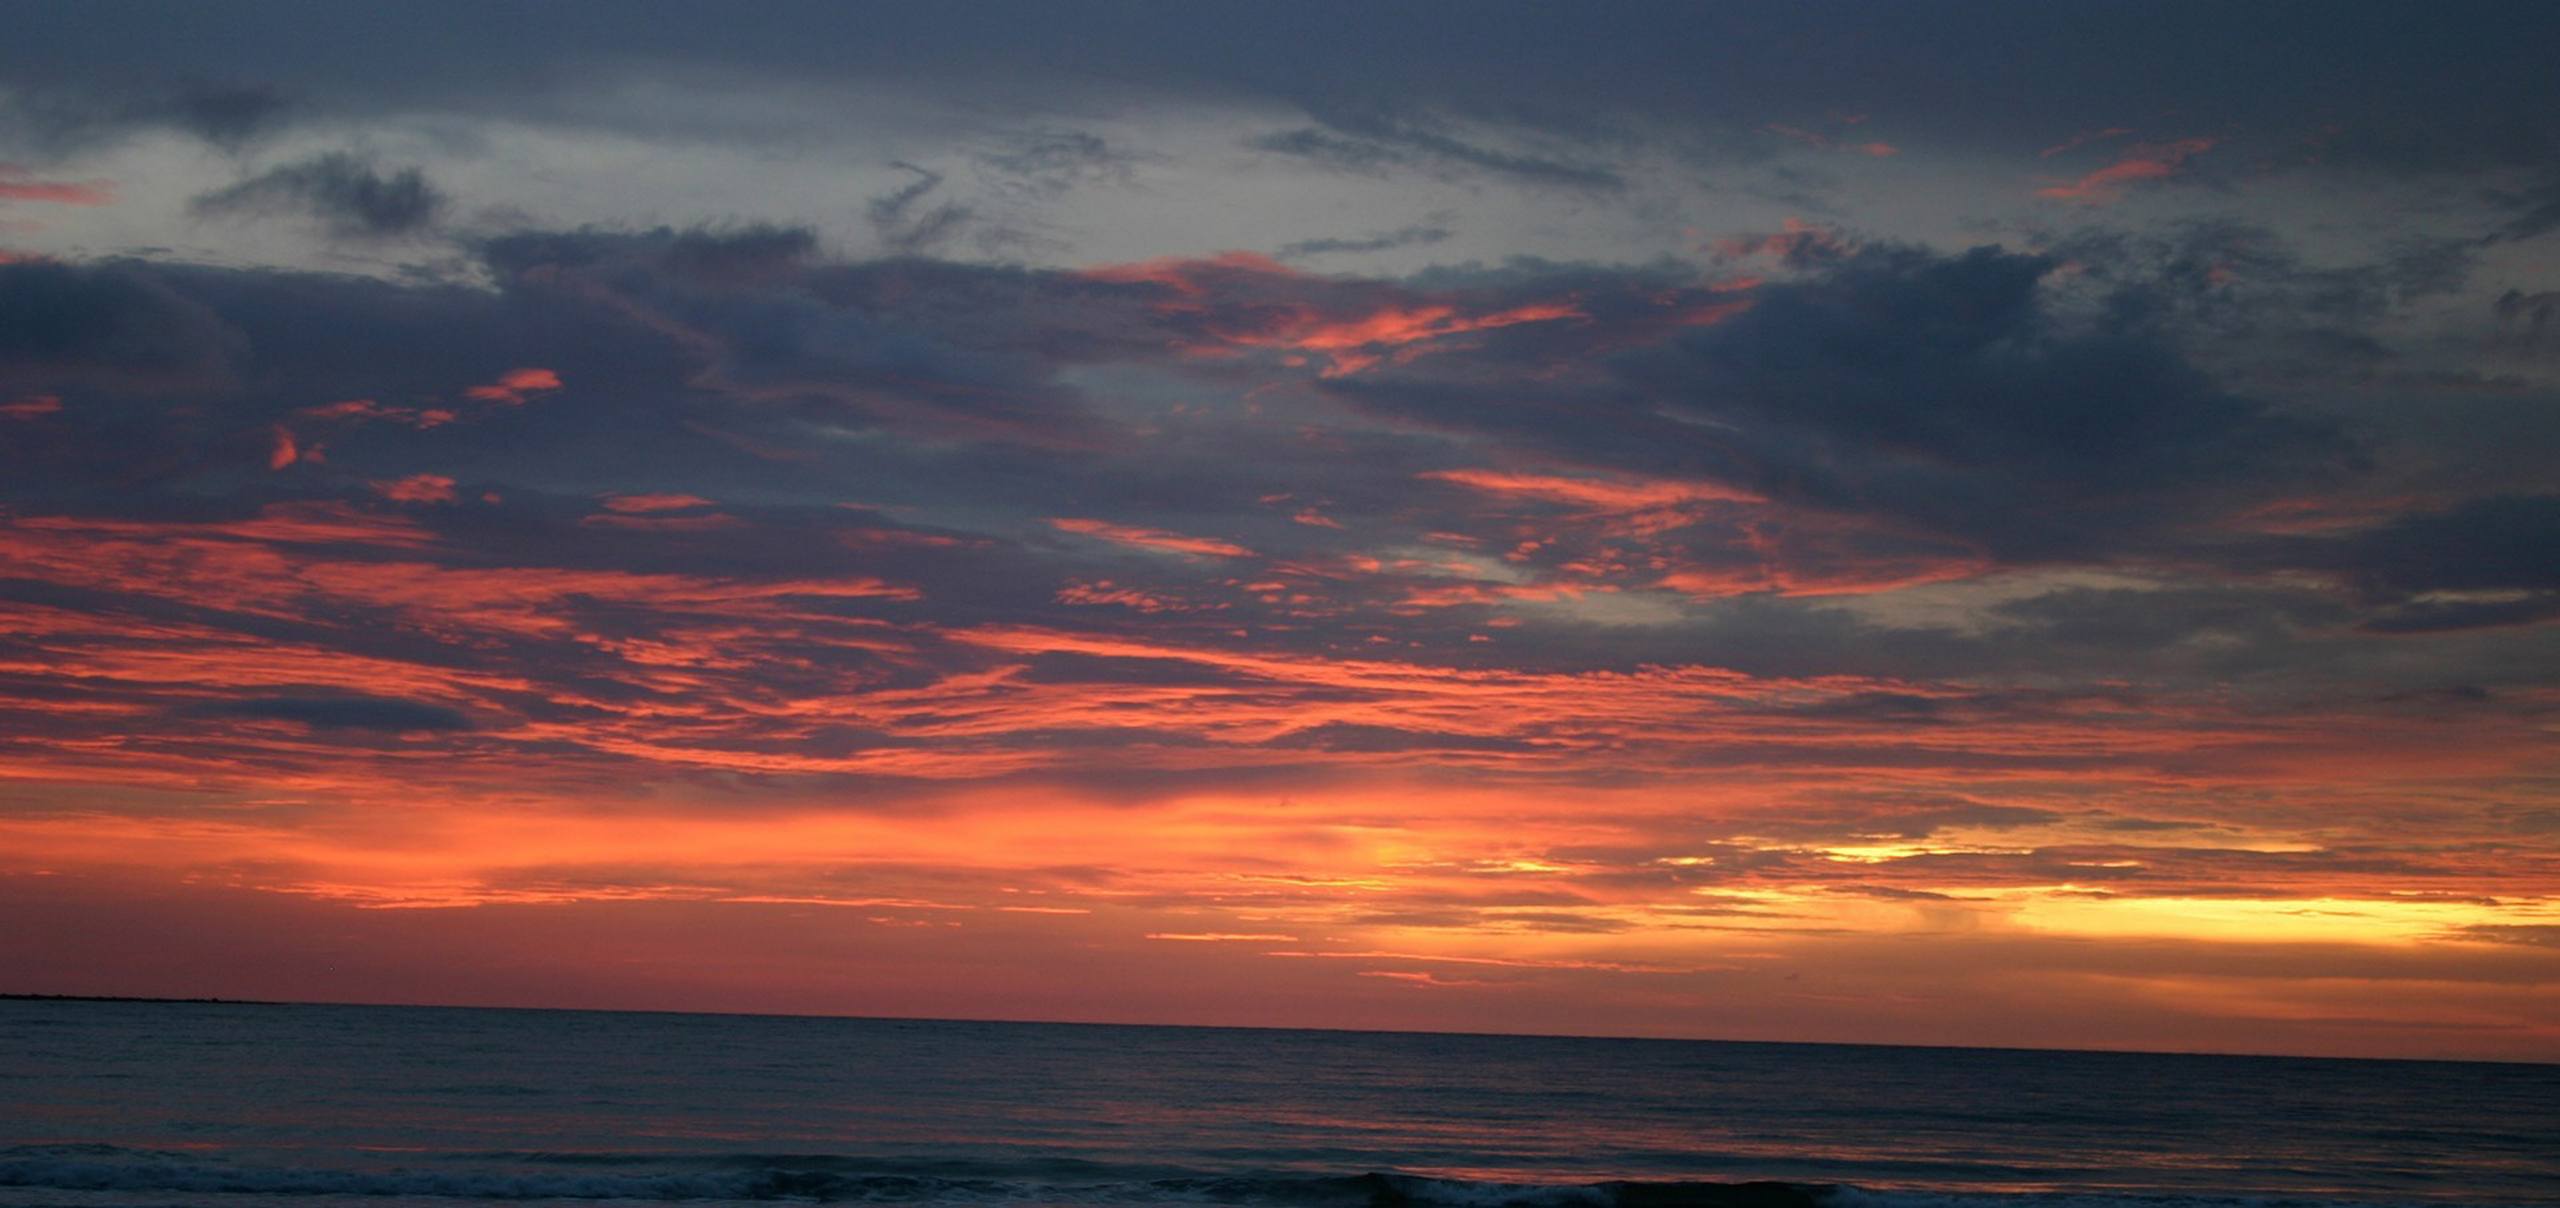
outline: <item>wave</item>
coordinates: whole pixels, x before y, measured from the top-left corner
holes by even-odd
[[[1612,1181],[1573,1183],[1508,1182],[1383,1172],[1337,1175],[1271,1174],[1115,1178],[1050,1169],[1045,1177],[937,1175],[821,1155],[737,1155],[692,1159],[689,1168],[563,1172],[559,1165],[676,1164],[669,1155],[511,1154],[516,1161],[549,1164],[552,1169],[337,1169],[247,1165],[182,1154],[98,1145],[53,1145],[0,1149],[0,1188],[58,1192],[107,1192],[258,1197],[391,1197],[516,1202],[603,1200],[694,1202],[894,1203],[936,1205],[1231,1205],[1240,1208],[2379,1208],[2359,1201],[2256,1196],[2134,1195],[2070,1192],[1936,1192],[1774,1182]]]

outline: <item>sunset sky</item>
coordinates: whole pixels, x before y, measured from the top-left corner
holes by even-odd
[[[0,991],[2560,1059],[2560,71],[2560,10],[2469,4],[53,4],[0,4]]]

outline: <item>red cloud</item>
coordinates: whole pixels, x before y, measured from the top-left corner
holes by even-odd
[[[29,395],[0,405],[0,415],[15,419],[29,419],[60,412],[62,407],[59,397],[50,395]]]
[[[271,470],[282,470],[301,460],[301,451],[293,435],[288,429],[278,426],[272,431],[272,442],[268,463]]]
[[[2089,204],[2107,204],[2119,199],[2127,186],[2139,181],[2163,179],[2175,175],[2186,160],[2210,150],[2217,142],[2210,138],[2194,138],[2165,143],[2141,144],[2129,149],[2114,163],[2090,173],[2071,183],[2040,188],[2034,193],[2038,197]]]
[[[1122,544],[1185,554],[1224,557],[1254,557],[1254,551],[1225,540],[1190,536],[1140,527],[1119,525],[1099,520],[1080,518],[1052,518],[1047,522],[1057,530],[1095,537]]]
[[[560,389],[563,384],[555,370],[537,367],[522,367],[505,372],[495,383],[471,387],[464,392],[466,397],[476,400],[517,405],[524,403],[531,395]]]

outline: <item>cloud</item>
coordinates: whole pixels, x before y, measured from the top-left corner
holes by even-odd
[[[714,506],[713,500],[690,494],[660,492],[607,496],[601,501],[608,511],[629,514],[641,514],[698,509]]]
[[[2497,235],[2508,240],[2532,239],[2560,227],[2560,176],[2553,176],[2508,198],[2510,207],[2517,211]]]
[[[2500,294],[2493,304],[2494,313],[2501,326],[2501,337],[2529,349],[2539,349],[2547,345],[2560,344],[2560,321],[2560,291],[2538,291],[2532,293],[2511,289]]]
[[[224,215],[251,212],[295,211],[319,219],[332,233],[343,237],[384,238],[412,235],[432,225],[449,201],[415,166],[385,175],[359,157],[345,152],[330,152],[274,168],[233,185],[199,195],[190,202],[190,210],[201,215]]]
[[[35,83],[22,76],[0,100],[0,146],[13,145],[50,158],[111,146],[152,130],[173,130],[189,135],[217,148],[236,151],[279,129],[293,108],[282,91],[267,85],[186,81],[123,90],[100,84],[107,76],[94,73],[77,84]]]
[[[202,711],[208,715],[294,722],[318,731],[361,730],[397,733],[470,730],[472,722],[460,711],[444,706],[393,698],[361,696],[281,696],[243,700],[205,707]]]
[[[0,201],[29,201],[80,206],[105,206],[114,202],[114,191],[111,182],[99,181],[72,182],[43,180],[31,177],[25,168],[8,164],[0,164]]]
[[[495,382],[467,387],[463,393],[467,399],[520,406],[534,396],[559,390],[564,385],[558,371],[541,367],[521,367],[504,372]]]
[[[2211,138],[2190,138],[2161,143],[2142,144],[2125,151],[2118,159],[2071,182],[2039,188],[2034,193],[2039,198],[2103,206],[2121,199],[2126,190],[2138,182],[2166,180],[2179,174],[2186,161],[2213,149],[2219,140]]]
[[[864,211],[884,247],[895,253],[911,255],[929,251],[953,238],[977,217],[969,207],[951,201],[920,209],[921,202],[943,184],[944,175],[901,161],[892,166],[917,177],[912,182],[869,200]]]
[[[1365,409],[1498,438],[1560,466],[1642,478],[1713,482],[1784,505],[1867,518],[1891,530],[1954,540],[2005,561],[2100,557],[2206,522],[2238,499],[2344,472],[2353,446],[2334,429],[2230,392],[2185,357],[2168,331],[2076,315],[2044,287],[2055,260],[1990,247],[1950,254],[1872,245],[1788,280],[1716,297],[1706,323],[1644,329],[1633,306],[1584,301],[1591,324],[1536,324],[1493,333],[1464,360],[1417,360],[1342,379],[1333,389]]]
[[[1622,175],[1610,169],[1487,147],[1419,126],[1375,115],[1349,116],[1336,116],[1322,127],[1308,127],[1256,136],[1246,142],[1251,149],[1304,159],[1338,171],[1376,175],[1392,168],[1419,168],[1480,173],[1529,184],[1595,192],[1614,192],[1626,188]]]
[[[1021,132],[1002,140],[998,149],[979,153],[978,163],[995,176],[1005,190],[1037,201],[1055,201],[1077,187],[1099,183],[1129,184],[1134,178],[1134,168],[1146,157],[1114,146],[1102,136],[1076,129],[1044,128]]]
[[[2372,591],[2412,596],[2449,592],[2560,593],[2560,560],[2551,556],[2560,545],[2560,495],[2499,495],[2472,500],[2449,510],[2401,515],[2384,524],[2320,546],[2357,582]],[[2474,607],[2508,608],[2527,603],[2526,597],[2471,601]],[[2546,610],[2557,601],[2547,598],[2538,602]]]
[[[383,497],[396,502],[419,503],[452,503],[456,501],[455,481],[451,476],[420,473],[393,480],[373,484]]]
[[[1437,244],[1447,240],[1453,232],[1444,225],[1414,225],[1366,236],[1296,241],[1283,246],[1278,253],[1284,259],[1333,254],[1366,253]]]
[[[1599,512],[1637,512],[1691,502],[1763,502],[1759,495],[1715,483],[1558,476],[1477,470],[1444,470],[1427,472],[1423,477],[1452,483],[1492,494],[1530,498],[1587,508]]]
[[[1177,553],[1227,558],[1252,557],[1253,551],[1227,540],[1192,536],[1086,518],[1051,518],[1047,524],[1058,530],[1141,548]]]
[[[805,267],[815,258],[819,247],[815,233],[808,228],[754,224],[728,229],[693,228],[659,233],[664,244],[663,263],[667,270],[681,277],[706,284],[724,286],[748,286],[784,278]]]
[[[171,289],[152,272],[134,264],[113,262],[92,266],[42,262],[0,264],[0,381],[33,387],[51,383],[117,383],[174,386],[204,382],[222,374],[241,349],[240,336],[214,310]]]

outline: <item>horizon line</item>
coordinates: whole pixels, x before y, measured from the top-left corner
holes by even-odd
[[[1778,1040],[1688,1036],[1370,1028],[1310,1025],[1180,1023],[1137,1021],[883,1015],[844,1013],[624,1007],[582,1007],[471,1003],[378,1002],[1,991],[0,1002],[75,1002],[218,1006],[378,1008],[382,1009],[633,1014],[869,1022],[1329,1033],[1359,1035],[1449,1037],[1538,1040],[1583,1040],[1657,1043],[1928,1050],[1959,1052],[2031,1053],[2144,1057],[2218,1058],[2283,1061],[2372,1062],[2560,1067],[2560,1060],[2386,1055],[2352,1056],[2197,1049],[2069,1048],[2052,1046],[1903,1043],[1872,1041]]]

